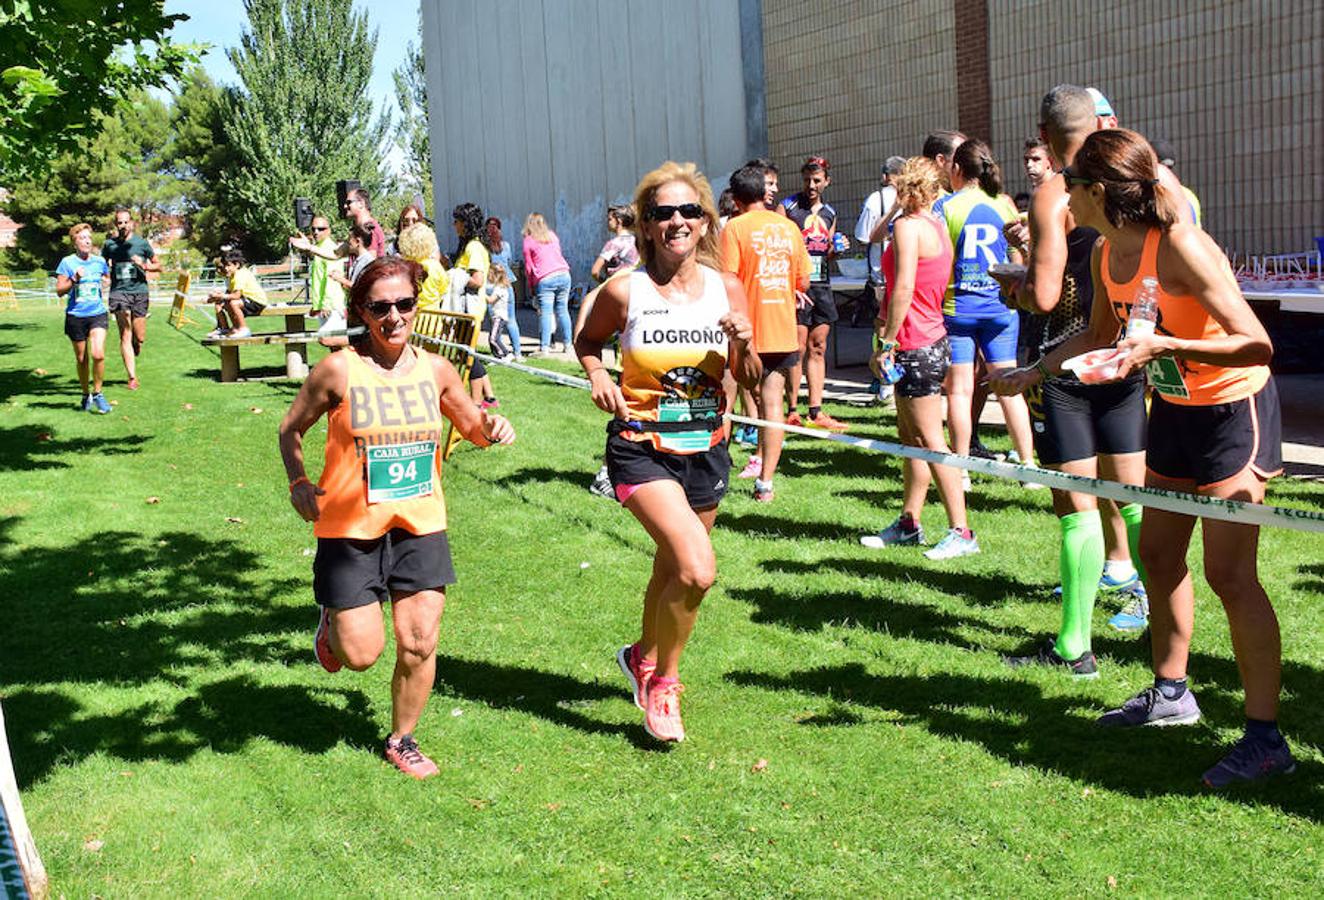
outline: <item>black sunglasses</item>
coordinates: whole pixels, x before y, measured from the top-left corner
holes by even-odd
[[[664,222],[669,221],[677,211],[684,219],[693,220],[704,218],[704,210],[700,203],[686,203],[677,205],[655,205],[648,208],[645,213],[646,218],[655,222]]]
[[[321,232],[330,230],[329,226],[314,226],[312,230],[315,232]]]
[[[397,310],[402,316],[414,310],[418,302],[416,297],[404,297],[393,301],[366,301],[363,308],[375,318],[380,319],[386,318],[392,309]]]
[[[1062,174],[1068,188],[1075,186],[1088,186],[1096,182],[1092,179],[1084,177],[1073,172],[1068,168],[1062,169]]]

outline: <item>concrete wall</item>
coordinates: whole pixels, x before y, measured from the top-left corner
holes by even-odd
[[[640,176],[666,159],[695,161],[710,177],[725,176],[747,158],[746,96],[741,50],[741,0],[505,0],[481,6],[457,0],[422,0],[434,186],[439,224],[449,225],[449,209],[468,200],[506,221],[505,234],[518,250],[520,226],[528,212],[541,211],[558,234],[577,279],[587,279],[587,271],[605,239],[605,210],[609,204],[628,200]],[[454,238],[443,229],[443,247],[449,249]]]
[[[1175,143],[1179,176],[1201,196],[1207,229],[1221,244],[1236,252],[1269,253],[1312,249],[1314,235],[1324,234],[1324,4],[1316,0],[1198,0],[1157,4],[1135,0],[988,0],[987,4],[956,0],[840,0],[811,7],[794,0],[763,0],[765,63],[770,152],[784,169],[783,186],[795,190],[800,161],[811,152],[826,155],[834,165],[829,198],[851,225],[864,197],[876,186],[878,165],[889,155],[918,153],[924,134],[936,128],[987,128],[1012,193],[1025,187],[1019,161],[1022,141],[1036,132],[1038,100],[1056,82],[1074,82],[1098,87],[1111,99],[1123,125]],[[957,82],[957,45],[967,46],[970,29],[987,28],[988,84]],[[958,97],[958,86],[991,98],[984,118]],[[969,17],[986,6],[985,25]]]

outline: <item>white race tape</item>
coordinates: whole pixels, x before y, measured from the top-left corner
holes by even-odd
[[[1110,499],[1124,504],[1132,503],[1176,513],[1249,525],[1285,528],[1313,533],[1324,533],[1324,512],[1264,505],[1109,481],[1034,467],[934,451],[867,438],[856,437],[731,414],[730,420],[739,424],[780,428],[785,431],[895,456],[908,457],[1016,481],[1041,483],[1053,488]],[[424,339],[430,342],[463,350],[488,363],[515,369],[564,385],[588,389],[589,381],[483,355],[463,345],[435,339]]]

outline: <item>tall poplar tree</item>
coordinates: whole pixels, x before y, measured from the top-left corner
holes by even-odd
[[[404,154],[403,186],[409,194],[418,193],[422,195],[431,215],[433,200],[433,193],[428,126],[428,110],[423,50],[420,44],[411,41],[406,45],[405,60],[393,73],[395,93],[399,114],[395,129],[396,142]]]
[[[297,197],[311,197],[318,212],[336,218],[334,183],[339,179],[356,179],[376,195],[388,186],[382,165],[384,144],[390,129],[389,112],[376,116],[368,92],[377,34],[368,27],[367,13],[353,11],[351,0],[244,0],[249,25],[241,34],[240,46],[226,50],[243,86],[232,95],[225,132],[237,159],[234,168],[223,176],[221,190],[228,220],[243,230],[251,252],[270,257],[282,255],[293,228],[292,201]]]

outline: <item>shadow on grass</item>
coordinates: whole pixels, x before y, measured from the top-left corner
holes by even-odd
[[[82,459],[91,456],[115,456],[141,453],[143,445],[152,439],[146,436],[134,435],[109,438],[61,438],[55,424],[17,426],[10,428],[0,428],[0,470],[33,470],[69,468],[71,463],[59,457],[67,456]],[[74,412],[71,400],[70,411]]]
[[[833,557],[807,562],[784,560],[769,560],[760,564],[765,571],[807,577],[825,571],[838,572],[863,579],[918,583],[979,606],[1003,606],[1007,601],[1059,603],[1058,599],[1052,596],[1053,583],[1028,583],[1024,577],[1011,574],[952,570],[939,564],[930,565],[915,547],[898,547],[876,552],[888,556],[865,559]]]
[[[1105,730],[1094,724],[1094,711],[1079,709],[1081,701],[1071,697],[1045,697],[1038,686],[1028,681],[987,679],[954,674],[879,676],[868,673],[860,663],[798,671],[785,676],[748,671],[731,672],[726,677],[735,684],[769,690],[812,694],[900,713],[903,723],[915,724],[938,736],[980,745],[988,752],[1016,766],[1031,766],[1137,797],[1168,794],[1191,795],[1201,794],[1200,774],[1222,754],[1216,739],[1207,728]],[[1300,763],[1294,776],[1226,795],[1226,799],[1255,805],[1268,804],[1318,822],[1324,820],[1324,765]]]
[[[134,759],[180,759],[203,747],[235,749],[256,735],[317,752],[344,738],[366,746],[377,739],[364,698],[355,691],[311,691],[301,686],[256,685],[246,674],[193,687],[210,673],[240,664],[312,664],[303,643],[314,617],[310,609],[279,602],[293,592],[307,591],[307,581],[267,577],[257,555],[225,537],[173,532],[150,536],[124,531],[103,531],[66,546],[18,546],[8,538],[16,519],[0,520],[0,561],[10,602],[0,643],[0,685],[25,685],[4,697],[16,762],[27,779],[41,778],[57,760],[103,751]],[[96,705],[82,702],[83,692],[103,683],[115,690],[170,686],[196,692],[172,705],[159,700],[107,714],[87,711]],[[329,704],[315,695],[338,694],[341,702]]]
[[[32,396],[39,397],[63,395],[70,398],[69,408],[73,409],[77,399],[78,385],[74,372],[73,359],[68,359],[67,364],[69,370],[67,374],[55,373],[38,374],[30,369],[12,369],[0,371],[0,401],[17,396]],[[0,352],[9,352],[12,348],[2,348]]]
[[[298,385],[302,385],[302,380],[296,379],[289,379],[284,365],[251,365],[242,361],[238,379],[234,384],[288,380]],[[179,373],[185,377],[202,379],[220,383],[220,368],[219,363],[214,367],[199,368]]]
[[[723,510],[719,515],[717,527],[726,530],[734,531],[753,536],[774,537],[793,540],[807,539],[819,542],[848,540],[853,542],[857,536],[855,530],[838,522],[799,520],[782,515],[774,515],[758,513],[736,513]]]
[[[560,469],[544,466],[523,466],[499,479],[500,484],[511,489],[559,482],[575,488],[587,491],[597,473],[597,469],[593,469],[594,460],[586,458],[584,469]]]
[[[589,734],[616,735],[643,749],[656,749],[661,745],[647,737],[639,725],[604,722],[584,714],[580,709],[613,698],[631,703],[627,690],[621,686],[608,687],[596,681],[586,682],[561,674],[520,666],[460,658],[438,654],[435,692],[481,703],[495,709],[518,711]]]
[[[1306,580],[1297,581],[1294,585],[1295,590],[1310,591],[1324,593],[1324,563],[1308,563],[1299,565],[1297,570],[1302,576],[1306,576]]]

